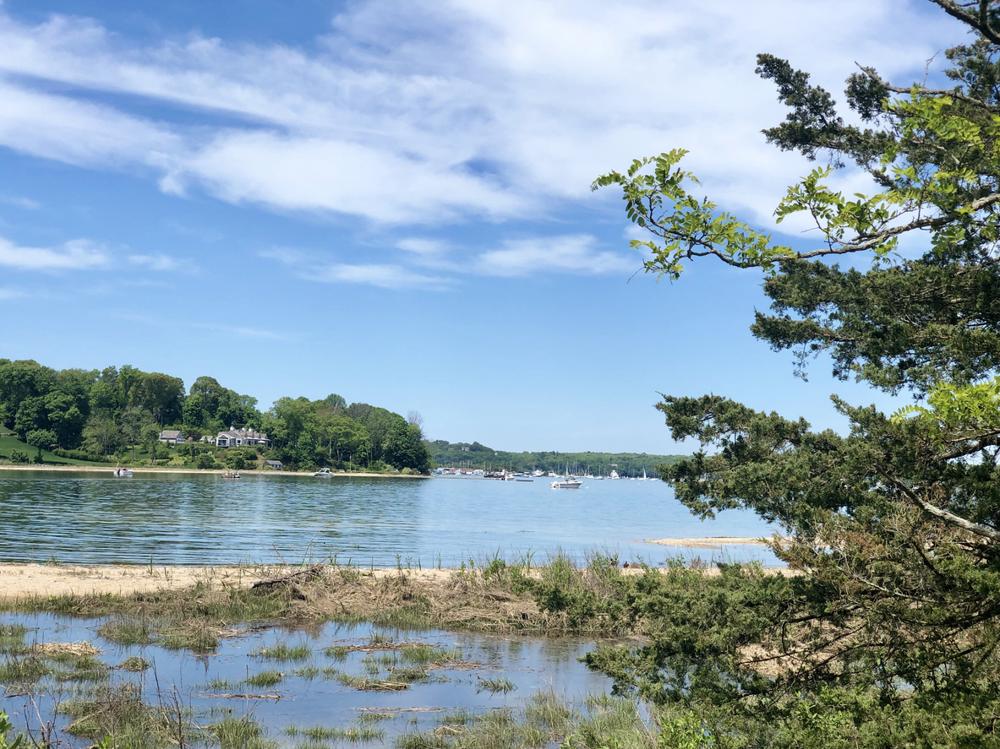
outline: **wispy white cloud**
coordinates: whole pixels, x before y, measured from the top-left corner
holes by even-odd
[[[197,270],[197,266],[190,260],[163,254],[134,254],[127,256],[127,260],[131,265],[155,272],[170,272],[181,271],[192,272]]]
[[[37,271],[82,270],[106,267],[110,260],[110,256],[104,248],[87,240],[73,240],[54,248],[22,246],[0,236],[0,266],[22,270]]]
[[[398,241],[395,246],[399,249],[412,254],[425,257],[430,256],[440,256],[449,252],[453,249],[452,245],[442,240],[419,237],[407,237]]]
[[[537,236],[505,240],[493,248],[463,247],[440,239],[415,237],[401,239],[393,246],[404,253],[398,263],[331,263],[315,254],[291,248],[276,248],[259,252],[257,256],[278,262],[293,269],[296,275],[304,279],[323,282],[365,284],[387,289],[414,289],[443,290],[459,284],[462,278],[472,275],[515,278],[537,275],[565,274],[594,276],[632,273],[640,267],[641,260],[637,254],[604,248],[595,236],[588,234]]]
[[[276,247],[266,250],[262,250],[257,253],[258,257],[277,261],[287,265],[292,265],[301,264],[307,261],[308,256],[303,252],[294,248],[282,247]]]
[[[112,313],[113,318],[158,328],[169,328],[173,329],[179,326],[184,326],[192,330],[199,330],[231,337],[278,341],[287,341],[295,339],[299,336],[297,332],[286,333],[253,326],[238,325],[216,322],[185,322],[176,318],[166,318],[159,316],[155,316],[132,310],[120,310]]]
[[[0,79],[0,98],[5,104],[0,110],[0,145],[32,155],[98,169],[133,167],[137,166],[165,168],[183,152],[184,140],[169,128],[123,112],[110,106],[87,103],[65,96],[37,92]]]
[[[216,332],[221,334],[243,338],[278,341],[283,340],[288,340],[296,336],[267,329],[249,326],[224,324],[220,323],[193,323],[191,327],[203,330]]]
[[[396,264],[332,264],[319,268],[307,277],[311,280],[334,283],[363,284],[385,289],[419,289],[439,291],[449,288],[452,284],[449,279],[424,273]]]
[[[25,298],[29,296],[27,292],[21,289],[6,287],[0,287],[0,301],[7,301],[21,299]]]
[[[480,274],[509,277],[524,276],[536,273],[564,273],[582,275],[627,274],[640,268],[639,260],[622,252],[602,249],[597,239],[589,234],[505,240],[499,248],[486,251],[477,256],[472,267]]]
[[[400,264],[330,262],[317,254],[288,247],[265,250],[257,253],[259,257],[275,261],[290,268],[298,278],[315,282],[366,285],[389,290],[418,289],[437,291],[445,290],[453,286],[453,280],[443,275],[431,275],[419,269]]]
[[[37,210],[41,207],[41,203],[33,199],[24,196],[12,195],[0,195],[0,204],[3,204],[26,210]]]
[[[732,1],[668,6],[657,0],[556,0],[550,3],[467,0],[367,0],[347,5],[318,48],[233,43],[192,34],[151,45],[136,43],[86,19],[58,15],[36,24],[22,22],[0,9],[0,71],[19,76],[18,83],[0,82],[0,145],[90,168],[127,167],[150,171],[168,193],[202,189],[225,201],[258,205],[274,210],[355,215],[375,222],[425,224],[473,217],[493,220],[540,215],[567,202],[602,201],[587,191],[593,177],[638,155],[680,145],[691,149],[690,166],[702,174],[707,190],[727,207],[749,211],[766,224],[784,185],[805,169],[795,154],[780,154],[763,142],[759,130],[783,117],[770,85],[753,76],[754,53],[767,49],[811,68],[816,81],[837,89],[855,60],[906,80],[923,74],[906,66],[923,61],[958,38],[958,28],[941,14],[932,24],[919,4],[884,0],[845,0],[837,5],[760,0],[750,13]],[[42,90],[29,80],[53,81],[103,92],[122,92],[189,108],[188,126],[129,113],[126,103],[96,104]],[[219,125],[218,114],[237,115],[245,126]]]

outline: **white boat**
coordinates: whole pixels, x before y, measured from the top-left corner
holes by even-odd
[[[323,478],[330,478],[334,475],[328,467],[324,467],[318,471],[313,474],[314,477]]]
[[[619,480],[620,476],[616,470],[612,470],[609,476],[609,479],[614,480]]]
[[[240,475],[238,471],[228,470],[221,475],[225,479],[240,479]]]
[[[648,480],[645,468],[644,467],[643,472],[643,473],[639,480],[644,481]]]
[[[579,489],[582,485],[581,481],[572,476],[567,476],[567,478],[563,480],[558,480],[551,482],[551,488],[556,489]]]
[[[127,468],[119,467],[113,470],[113,475],[117,478],[132,478],[134,474],[132,470]]]

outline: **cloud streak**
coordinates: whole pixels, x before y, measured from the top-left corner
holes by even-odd
[[[73,240],[55,248],[22,246],[0,236],[0,267],[4,267],[28,271],[59,271],[96,269],[106,267],[110,261],[110,256],[104,248],[87,240]]]
[[[421,289],[438,291],[452,288],[460,283],[463,277],[482,276],[513,279],[538,275],[567,274],[587,276],[616,275],[626,276],[641,267],[639,259],[625,252],[604,249],[596,237],[588,234],[537,236],[506,240],[493,248],[460,247],[443,240],[423,237],[408,237],[398,240],[395,247],[402,252],[401,262],[357,264],[324,262],[315,254],[291,248],[276,248],[259,252],[258,256],[292,268],[298,277],[312,281],[369,285],[385,289]]]

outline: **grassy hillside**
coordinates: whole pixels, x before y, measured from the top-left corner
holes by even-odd
[[[12,433],[0,433],[0,462],[8,462],[12,451],[18,450],[26,454],[33,461],[37,453],[37,449],[21,441]],[[102,464],[62,457],[43,449],[42,454],[44,463],[71,465],[102,465]]]

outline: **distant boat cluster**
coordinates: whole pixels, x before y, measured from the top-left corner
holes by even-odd
[[[648,477],[644,468],[640,477],[621,477],[616,470],[612,470],[607,476],[603,475],[587,473],[580,475],[575,475],[567,470],[562,475],[552,471],[546,472],[540,469],[529,472],[523,472],[504,470],[492,470],[454,467],[437,467],[433,472],[435,476],[507,481],[532,482],[537,479],[548,478],[554,479],[549,485],[554,489],[579,489],[583,484],[583,480],[630,480],[637,481],[660,480]]]

